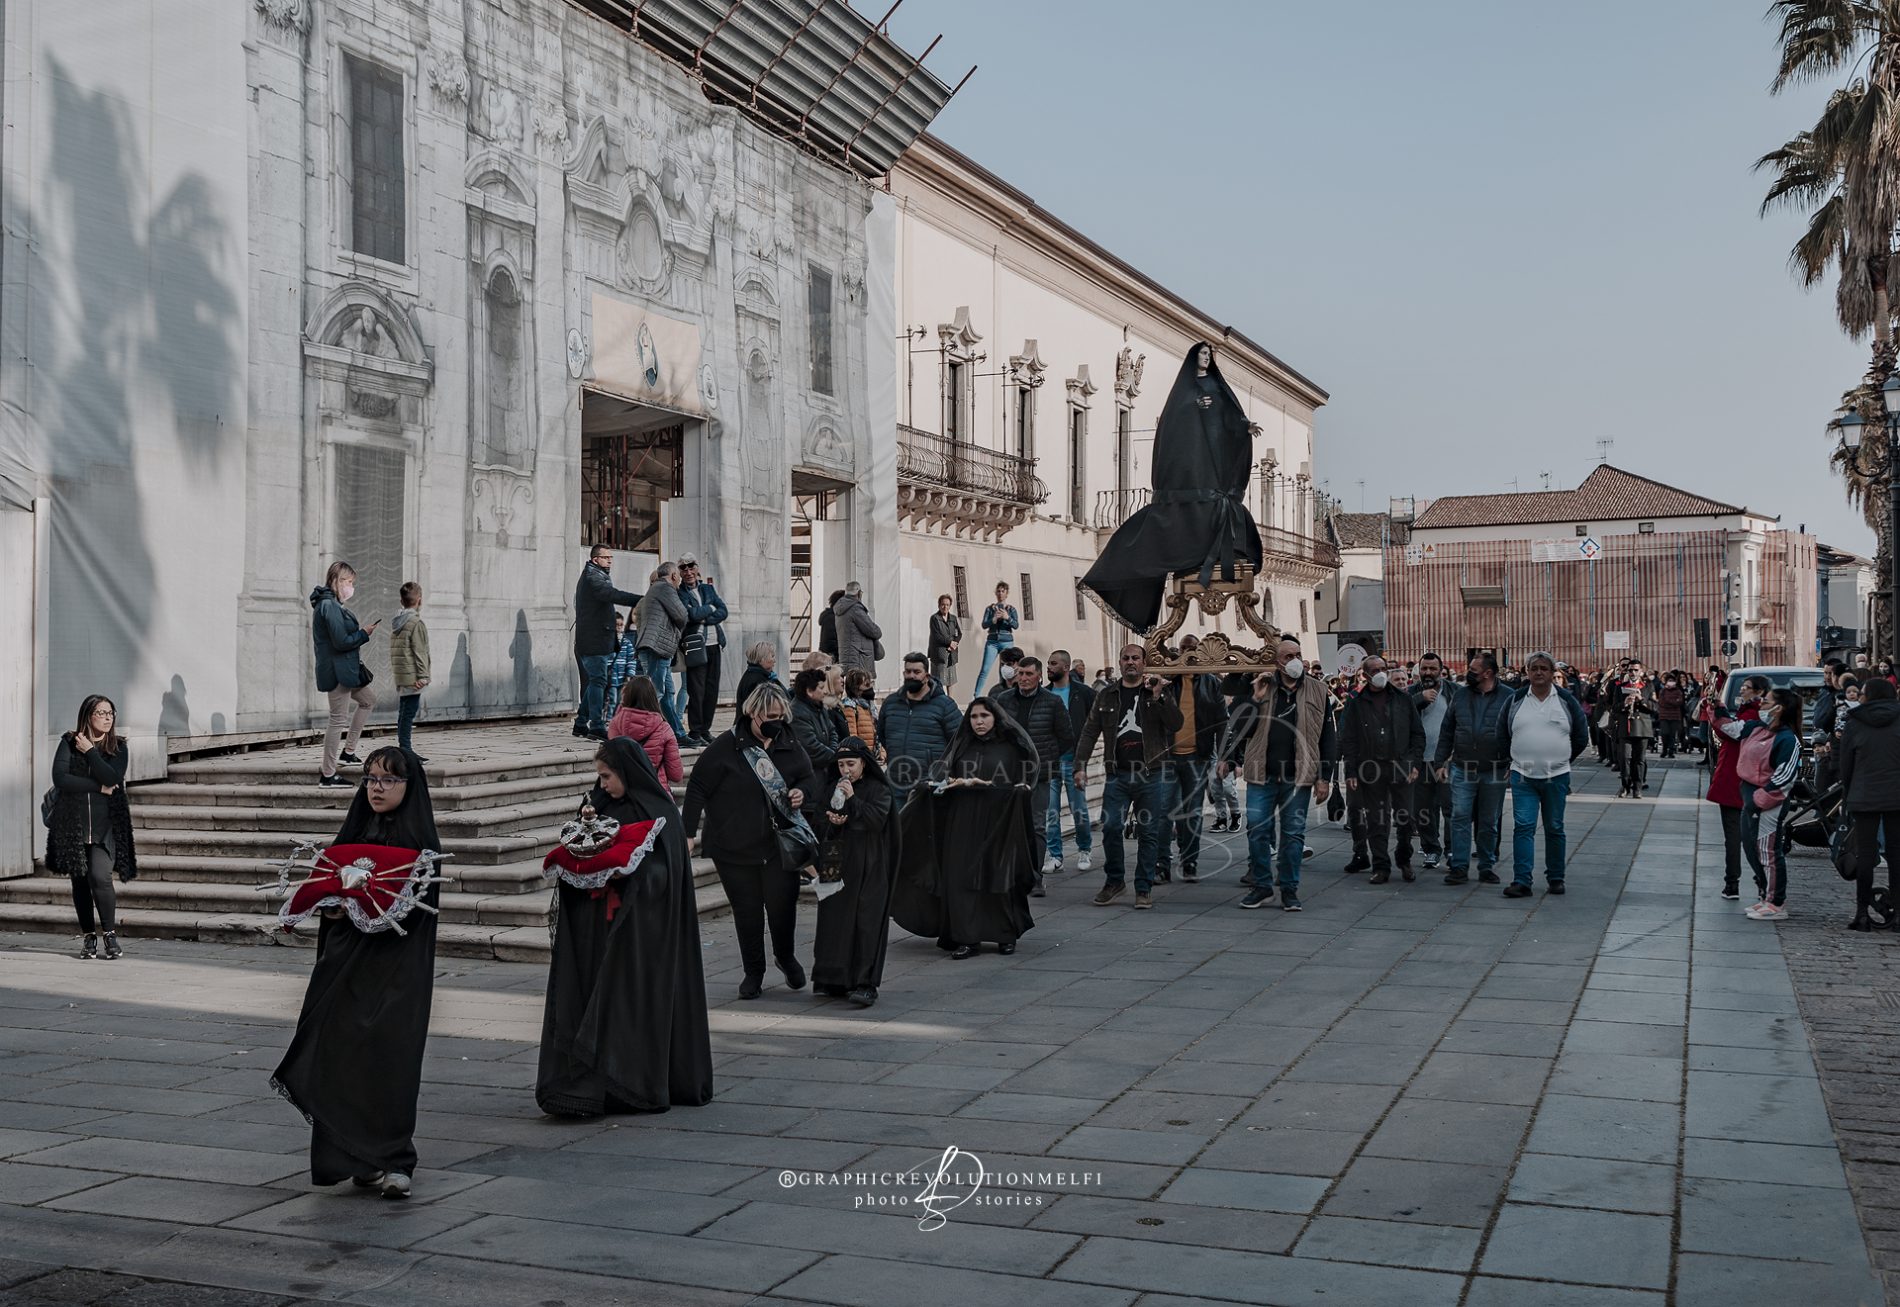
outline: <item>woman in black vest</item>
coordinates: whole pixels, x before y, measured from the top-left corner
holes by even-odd
[[[52,780],[57,794],[49,826],[46,861],[51,871],[70,877],[74,904],[84,936],[80,959],[98,958],[97,929],[103,928],[104,956],[111,961],[123,955],[116,933],[116,897],[112,876],[128,882],[137,876],[131,818],[123,787],[129,761],[128,748],[116,733],[116,706],[106,696],[94,694],[83,700],[74,730],[62,736],[52,766]]]

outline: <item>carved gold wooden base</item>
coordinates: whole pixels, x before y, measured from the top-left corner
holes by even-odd
[[[1216,577],[1204,586],[1194,577],[1176,577],[1167,600],[1168,615],[1144,640],[1145,670],[1156,675],[1177,676],[1278,671],[1279,630],[1260,614],[1261,596],[1255,586],[1255,570],[1243,564],[1230,582]],[[1237,645],[1227,633],[1217,631],[1198,636],[1198,647],[1184,652],[1169,642],[1196,604],[1206,616],[1221,615],[1232,602],[1243,625],[1262,639],[1259,648]]]

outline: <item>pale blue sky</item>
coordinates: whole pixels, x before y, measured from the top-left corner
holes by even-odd
[[[979,69],[933,130],[1105,246],[1258,341],[1332,392],[1318,419],[1318,473],[1351,509],[1383,507],[1389,495],[1467,493],[1577,484],[1597,461],[1596,439],[1614,438],[1611,462],[1684,488],[1777,514],[1845,548],[1870,549],[1871,537],[1828,472],[1823,427],[1867,355],[1834,326],[1831,289],[1803,290],[1786,270],[1786,252],[1802,225],[1793,213],[1757,218],[1764,183],[1750,164],[1817,116],[1822,90],[1768,96],[1776,50],[1764,0],[1468,0],[1293,3],[1287,0],[904,0],[891,31],[913,51],[945,34],[929,66],[952,85],[973,62]],[[887,5],[858,0],[874,20]]]

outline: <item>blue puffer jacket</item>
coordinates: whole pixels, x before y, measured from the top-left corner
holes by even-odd
[[[905,792],[928,772],[929,768],[946,754],[962,723],[963,713],[933,679],[930,694],[921,700],[911,700],[901,689],[887,696],[880,710],[877,727],[878,742],[887,750],[886,773],[895,788]]]
[[[344,608],[331,588],[319,586],[310,593],[309,601],[313,610],[312,627],[317,688],[326,693],[337,688],[359,688],[364,682],[359,650],[370,638],[369,633],[361,629],[355,614]]]
[[[1469,685],[1459,687],[1441,725],[1433,765],[1439,769],[1453,762],[1470,768],[1477,779],[1502,781],[1507,778],[1510,766],[1510,735],[1507,709],[1514,705],[1517,695],[1500,680],[1488,695]]]

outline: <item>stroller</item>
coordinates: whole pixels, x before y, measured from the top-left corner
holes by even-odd
[[[1844,806],[1844,788],[1837,783],[1818,795],[1811,784],[1799,782],[1790,798],[1783,826],[1788,842],[1802,847],[1826,849],[1836,872],[1845,880],[1854,881],[1855,873],[1851,834],[1852,824]],[[1892,921],[1896,907],[1886,886],[1874,886],[1869,905],[1870,913],[1883,927]]]

